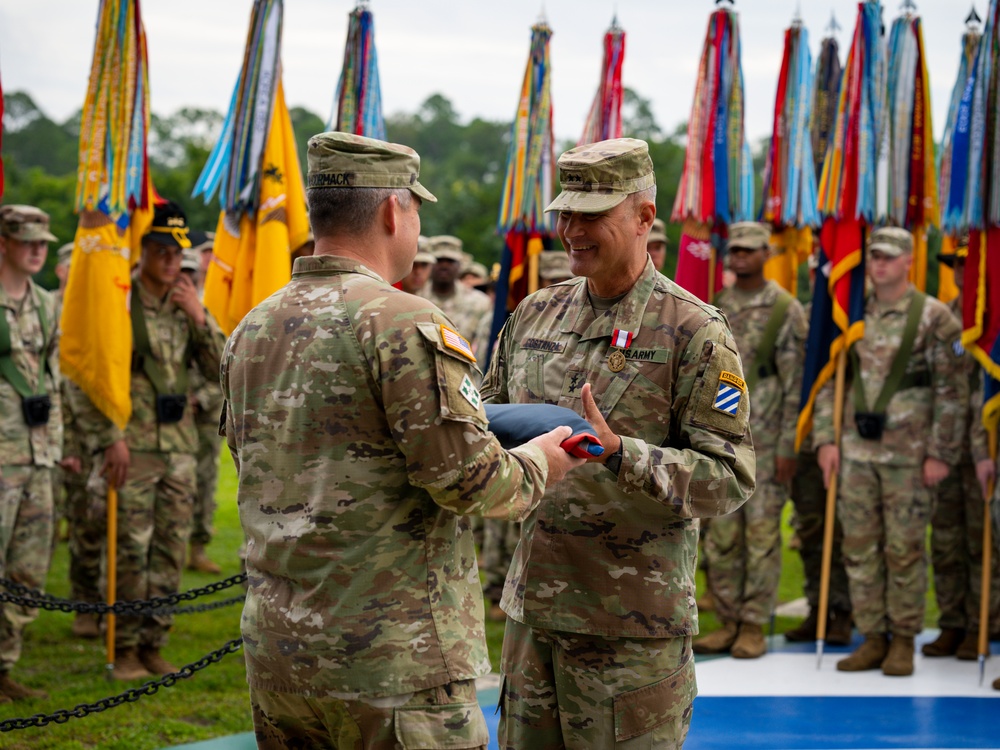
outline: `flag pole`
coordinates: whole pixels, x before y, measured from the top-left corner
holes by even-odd
[[[117,510],[118,500],[117,489],[109,481],[107,496],[107,560],[106,573],[107,585],[106,598],[109,606],[113,606],[116,599],[117,538]],[[106,676],[109,681],[114,679],[113,674],[116,656],[115,651],[116,624],[114,611],[107,613],[106,628],[106,649],[107,655]]]
[[[989,612],[991,581],[992,549],[992,521],[990,507],[994,488],[995,480],[991,478],[987,488],[987,493],[984,499],[984,507],[983,550],[980,597],[980,616],[978,638],[979,685],[983,686],[985,670],[985,660],[989,653],[988,635],[989,627]],[[996,423],[988,429],[989,450],[992,463],[996,465],[998,449],[998,429]]]
[[[821,669],[829,606],[829,589],[831,573],[834,530],[836,519],[836,503],[839,466],[838,471],[831,476],[827,490],[821,570],[816,641],[817,670]],[[841,441],[846,373],[846,345],[838,354],[835,382],[834,410],[833,419],[835,444],[839,450]]]

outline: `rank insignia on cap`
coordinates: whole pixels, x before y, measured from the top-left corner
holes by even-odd
[[[458,352],[469,359],[474,363],[477,361],[472,349],[470,342],[463,337],[456,331],[441,323],[441,334],[444,345],[448,348]]]
[[[746,387],[745,381],[737,375],[723,371],[720,375],[717,393],[713,405],[713,409],[736,418],[741,400]]]
[[[479,409],[481,405],[481,397],[477,389],[469,376],[465,374],[459,390],[462,395],[474,408]]]

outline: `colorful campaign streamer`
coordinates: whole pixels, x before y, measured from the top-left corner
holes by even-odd
[[[622,125],[621,112],[623,100],[622,70],[625,53],[625,32],[618,24],[616,17],[604,37],[604,50],[600,83],[589,113],[582,135],[577,145],[582,145],[622,137]]]
[[[334,99],[334,107],[328,127],[333,130],[385,140],[385,125],[382,110],[381,93],[376,50],[374,40],[374,23],[372,14],[362,2],[350,15],[342,69]]]

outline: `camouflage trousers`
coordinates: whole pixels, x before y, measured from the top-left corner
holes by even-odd
[[[208,545],[213,537],[213,524],[216,507],[216,495],[220,449],[222,441],[218,433],[219,428],[217,424],[198,424],[198,444],[196,474],[196,484],[197,488],[194,501],[193,522],[190,540],[192,544]]]
[[[483,574],[485,598],[492,603],[499,603],[510,564],[519,539],[520,523],[499,519],[484,519],[482,548],[480,570]]]
[[[51,491],[53,503],[53,538],[51,547],[53,554],[59,540],[60,526],[60,520],[67,517],[68,497],[68,484],[72,479],[73,475],[57,464],[50,469],[51,479]]]
[[[53,521],[53,507],[51,469],[46,467],[5,465],[0,468],[0,577],[40,590],[44,585],[50,564]],[[24,628],[37,617],[38,609],[3,603],[0,607],[0,672],[7,672],[18,660],[21,653]]]
[[[706,578],[720,621],[766,624],[776,604],[781,570],[781,511],[788,497],[788,488],[774,481],[772,473],[769,477],[758,476],[756,491],[743,506],[730,514],[712,519],[705,536],[705,553],[708,567]],[[767,462],[768,456],[757,458],[762,463]]]
[[[980,617],[980,599],[982,579],[984,506],[980,487],[975,474],[975,466],[968,461],[954,468],[948,476],[934,491],[934,507],[931,519],[931,558],[937,603],[940,611],[939,627],[978,630]],[[1000,542],[994,535],[992,550],[992,574],[989,610],[989,633],[1000,632]]]
[[[190,534],[195,480],[195,458],[192,454],[147,452],[132,452],[126,482],[118,492],[117,579],[117,600],[145,600],[178,592]],[[172,614],[153,617],[117,617],[116,646],[120,649],[138,646],[160,648],[165,644],[173,619]]]
[[[859,631],[864,635],[893,634],[913,637],[922,630],[927,586],[926,531],[931,512],[931,492],[923,485],[921,466],[893,466],[846,460],[842,464],[837,511],[844,532],[843,545],[844,560],[849,580],[853,616]]]
[[[794,526],[800,542],[799,552],[804,568],[804,592],[811,609],[818,610],[822,562],[827,494],[815,452],[801,452],[798,457],[797,470],[792,482],[791,495],[795,510]],[[828,602],[830,611],[851,612],[851,606],[847,575],[843,562],[842,547],[843,532],[839,522],[835,522],[833,538]]]
[[[337,750],[395,750],[399,748],[462,748],[485,750],[489,740],[485,719],[477,700],[474,680],[465,680],[404,695],[381,698],[349,698],[315,697],[250,688],[251,708],[258,749],[263,750],[311,750],[315,748],[333,748]]]
[[[104,574],[103,565],[107,534],[106,497],[96,495],[87,489],[86,479],[93,469],[92,459],[88,456],[83,458],[81,474],[75,477],[68,477],[65,484],[69,530],[69,576],[71,588],[71,598],[78,601],[93,602],[104,602],[102,579]]]
[[[536,629],[508,618],[505,631],[501,664],[503,676],[500,701],[499,747],[503,750],[554,750],[565,748],[580,750],[615,748],[619,750],[670,750],[681,748],[688,732],[696,690],[695,671],[690,637],[663,639],[616,638]]]

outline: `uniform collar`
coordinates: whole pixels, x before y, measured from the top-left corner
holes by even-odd
[[[889,304],[884,304],[878,301],[874,292],[869,296],[867,311],[881,315],[896,313],[907,314],[911,300],[915,292],[915,288],[911,283],[904,294],[900,298],[894,302]]]
[[[637,333],[641,325],[643,315],[653,290],[660,276],[648,258],[645,267],[634,285],[626,294],[610,311],[614,316],[612,324],[610,316],[602,315],[595,318],[594,311],[589,299],[586,279],[578,284],[574,292],[573,302],[577,309],[576,317],[566,316],[561,329],[563,333],[574,332],[580,334],[583,341],[612,335],[614,329]]]
[[[29,279],[27,292],[21,300],[15,300],[9,296],[4,287],[0,284],[0,307],[4,307],[12,310],[15,314],[19,314],[25,310],[33,307],[36,294],[35,285],[33,280]]]
[[[292,277],[318,276],[335,275],[347,273],[360,273],[387,284],[381,276],[357,260],[341,256],[329,255],[302,256],[295,260]]]

